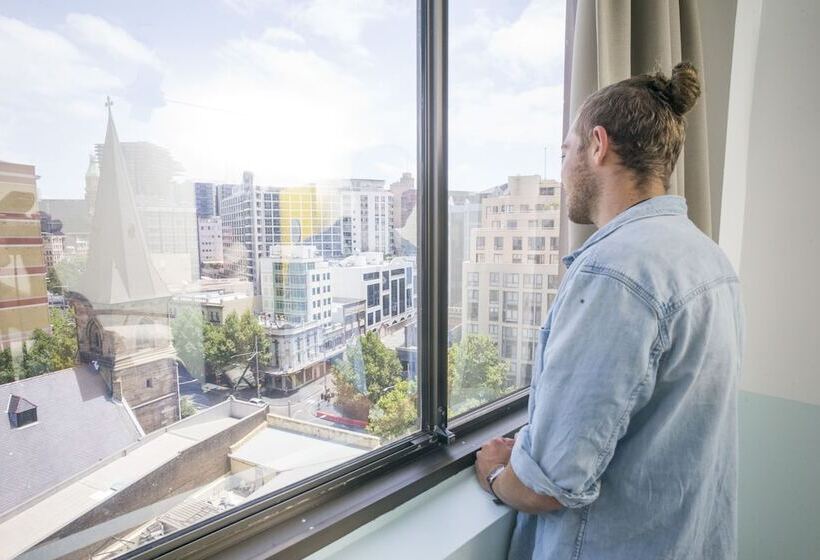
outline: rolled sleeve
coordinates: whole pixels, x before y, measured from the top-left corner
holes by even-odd
[[[632,414],[647,401],[654,387],[656,359],[660,344],[658,321],[654,309],[626,284],[616,278],[581,271],[567,287],[551,326],[551,334],[541,351],[541,370],[531,400],[529,424],[518,433],[511,457],[511,465],[519,479],[534,492],[552,497],[567,508],[583,507],[596,500],[601,489],[600,478],[614,455],[617,443],[625,434]]]
[[[574,492],[561,487],[547,476],[542,469],[537,459],[532,458],[529,438],[529,426],[525,426],[519,433],[514,446],[510,461],[513,470],[521,482],[536,493],[553,497],[563,506],[569,508],[576,508],[586,506],[597,498],[601,484],[597,481],[591,487],[581,492]]]

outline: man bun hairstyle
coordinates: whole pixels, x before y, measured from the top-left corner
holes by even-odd
[[[581,107],[576,123],[576,132],[580,139],[581,149],[585,149],[590,141],[592,129],[596,126],[601,126],[606,130],[613,148],[624,166],[634,173],[640,186],[655,178],[661,180],[668,190],[671,175],[685,140],[685,123],[684,116],[694,105],[701,93],[701,89],[697,71],[691,63],[681,62],[674,67],[669,78],[660,73],[639,75],[608,86],[591,95]]]

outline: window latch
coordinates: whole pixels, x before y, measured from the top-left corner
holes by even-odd
[[[441,444],[449,446],[455,442],[456,437],[454,433],[448,429],[441,426],[436,426],[434,432],[434,436],[436,441]]]

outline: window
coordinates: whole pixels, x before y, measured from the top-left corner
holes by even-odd
[[[550,250],[553,251],[558,251],[559,249],[559,238],[557,237],[551,237],[550,240]]]
[[[499,290],[489,290],[489,303],[495,303],[495,304],[499,303]]]
[[[476,250],[483,250],[485,247],[485,237],[481,236],[476,238]]]
[[[371,284],[367,286],[367,307],[373,307],[379,305],[379,301],[380,291],[378,284]]]
[[[504,238],[502,237],[494,237],[494,249],[497,250],[503,250],[504,246]]]
[[[515,251],[519,251],[523,249],[523,245],[522,238],[520,237],[513,237],[512,240],[512,249]]]
[[[524,273],[524,288],[528,288],[541,289],[543,286],[543,274],[530,274]]]
[[[519,282],[519,273],[504,273],[504,287],[514,287],[518,286]]]
[[[394,2],[376,17],[369,3],[345,5],[344,12],[356,25],[334,34],[316,23],[334,19],[324,3],[213,1],[197,3],[196,23],[208,33],[193,33],[170,2],[143,9],[97,3],[80,10],[54,2],[32,11],[24,0],[9,0],[1,18],[22,37],[48,37],[47,44],[6,41],[9,76],[40,77],[14,80],[14,119],[2,126],[5,152],[33,165],[0,162],[0,187],[15,194],[0,201],[0,213],[27,216],[14,236],[42,239],[41,228],[62,239],[45,247],[1,243],[9,261],[32,273],[9,281],[10,301],[37,301],[23,310],[7,306],[0,321],[1,354],[0,397],[8,396],[8,363],[19,364],[22,339],[37,356],[45,343],[58,339],[81,367],[27,365],[26,378],[12,384],[53,383],[59,403],[34,398],[13,408],[16,436],[45,431],[61,421],[76,457],[110,459],[76,464],[55,457],[48,482],[32,471],[14,490],[14,523],[39,528],[3,553],[25,556],[40,541],[58,544],[65,553],[85,535],[84,552],[109,559],[169,541],[215,530],[241,532],[250,499],[274,523],[269,511],[286,482],[294,500],[307,505],[344,492],[353,476],[378,467],[380,477],[437,444],[430,427],[456,426],[458,415],[521,387],[519,332],[501,348],[502,291],[519,292],[521,263],[510,272],[506,229],[527,237],[519,205],[536,206],[529,178],[545,171],[532,149],[560,142],[558,96],[534,98],[531,91],[558,91],[561,51],[532,66],[525,34],[505,33],[503,53],[488,43],[493,31],[455,41],[456,27],[512,28],[525,8],[450,2],[451,42],[437,33],[436,45],[450,45],[447,98],[420,91],[416,80],[440,67],[415,58],[431,29],[412,3]],[[429,180],[440,150],[418,151],[436,139],[416,121],[442,101],[448,103],[449,193]],[[460,383],[447,387],[447,372],[429,367],[431,329],[462,350]],[[432,233],[409,220],[429,220],[432,194],[452,200],[448,227]],[[288,450],[273,458],[271,441],[296,422],[316,425],[311,438],[288,431]],[[450,279],[437,295],[448,325],[431,312],[431,278]],[[14,444],[20,459],[31,464],[53,449]],[[85,38],[92,36],[124,39],[130,48],[117,50]],[[500,236],[499,263],[470,259],[495,245]],[[95,422],[79,425],[78,407],[94,407]],[[416,391],[432,380],[448,388],[438,395]],[[20,472],[15,457],[3,456],[0,472]],[[327,383],[333,390],[329,403],[314,394]],[[300,457],[331,457],[320,464],[300,464]],[[520,178],[522,196],[512,196],[507,188]],[[494,107],[499,93],[518,101]],[[383,358],[378,374],[372,370],[372,354]],[[52,487],[47,503],[31,498]],[[72,56],[56,56],[52,46],[66,47]],[[445,246],[449,260],[430,257]],[[511,363],[515,373],[509,385],[504,378]],[[475,352],[488,357],[473,368]],[[86,522],[116,518],[117,525]],[[120,478],[128,470],[128,492]]]
[[[532,251],[541,251],[545,250],[546,246],[545,241],[545,237],[541,236],[536,237],[528,237],[528,249]]]
[[[548,289],[558,289],[559,285],[559,277],[554,275],[548,275]]]

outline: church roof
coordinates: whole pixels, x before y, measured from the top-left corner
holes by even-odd
[[[88,365],[77,367],[0,385],[0,402],[19,413],[33,402],[37,405],[37,424],[16,429],[8,419],[0,417],[0,467],[4,482],[0,486],[0,513],[19,505],[38,494],[106,458],[140,439],[140,429],[124,405],[111,399],[104,379]]]
[[[168,290],[151,261],[144,235],[139,219],[126,165],[109,104],[107,132],[102,152],[102,162],[89,243],[89,253],[86,271],[78,284],[78,292],[82,294],[93,304],[113,304],[154,299],[169,296]]]

